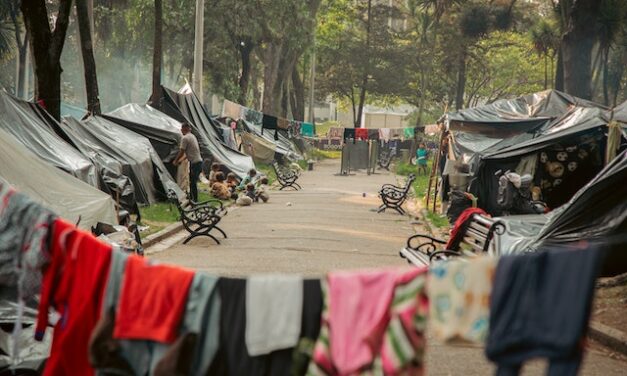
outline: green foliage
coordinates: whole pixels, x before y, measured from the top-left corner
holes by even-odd
[[[314,148],[313,147],[307,156],[307,158],[315,160],[334,159],[340,159],[341,157],[341,151],[337,150],[322,150]]]
[[[327,121],[325,122],[320,124],[316,124],[316,133],[317,135],[322,137],[326,136],[330,128],[335,127],[340,127],[341,125],[339,122],[335,121]]]
[[[428,221],[433,225],[438,228],[446,227],[450,225],[449,224],[448,219],[444,216],[434,212],[428,210],[426,216]]]

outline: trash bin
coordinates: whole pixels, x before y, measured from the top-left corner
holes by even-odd
[[[308,163],[308,171],[312,171],[314,168],[314,162],[313,160],[309,160]]]

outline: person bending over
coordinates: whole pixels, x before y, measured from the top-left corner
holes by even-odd
[[[202,160],[199,148],[198,140],[196,138],[191,132],[191,127],[189,123],[183,123],[181,127],[182,136],[179,152],[173,163],[175,165],[179,165],[186,157],[190,163],[189,171],[190,197],[192,201],[198,201],[198,195],[197,184],[202,168]]]

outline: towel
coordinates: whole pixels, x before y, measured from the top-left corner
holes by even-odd
[[[384,141],[386,141],[386,142],[390,140],[390,135],[391,133],[389,128],[380,128],[379,131],[379,138]]]
[[[235,120],[239,119],[242,113],[241,106],[238,104],[228,100],[225,100],[223,105],[222,116],[225,117],[229,117]]]
[[[249,278],[246,287],[246,327],[245,338],[249,355],[254,356],[268,354],[276,350],[294,347],[298,344],[301,329],[303,305],[303,279],[298,276],[258,275]]]
[[[367,140],[368,138],[368,129],[364,128],[355,128],[355,137],[356,139]]]

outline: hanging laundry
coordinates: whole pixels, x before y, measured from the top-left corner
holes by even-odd
[[[47,240],[52,222],[54,218],[51,212],[21,193],[17,192],[7,183],[0,180],[0,286],[8,290],[9,288],[13,291],[6,298],[14,299],[18,301],[31,301],[40,290],[42,279],[41,269],[50,262]]]
[[[115,324],[114,338],[121,339],[138,339],[169,343],[173,342],[178,337],[178,324],[184,312],[188,291],[194,275],[193,271],[172,266],[150,264],[140,257],[130,257],[127,263]]]
[[[288,130],[290,125],[290,121],[284,118],[278,118],[277,125],[279,129]]]
[[[345,140],[350,139],[355,139],[355,128],[345,128],[344,131],[344,136],[343,136]]]
[[[379,140],[379,129],[368,129],[368,139],[371,140]]]
[[[111,246],[96,239],[91,234],[76,229],[73,225],[57,218],[53,225],[53,239],[51,249],[51,262],[44,273],[36,329],[36,339],[43,338],[48,322],[49,311],[52,306],[61,316],[55,326],[50,356],[46,363],[43,375],[68,375],[72,374],[91,375],[95,373],[88,360],[88,344],[91,333],[99,319],[101,311],[101,304],[111,259]]]
[[[382,140],[386,142],[390,140],[390,137],[391,133],[389,128],[380,128],[379,131],[379,136],[380,140]]]
[[[373,374],[391,375],[404,371],[410,374],[419,374],[422,369],[425,339],[424,334],[428,309],[428,301],[425,292],[425,269],[330,273],[325,284],[325,309],[323,313],[321,334],[315,346],[313,360],[309,370],[311,374],[350,375],[363,371],[370,367]]]
[[[301,135],[303,136],[310,137],[314,137],[315,135],[314,126],[312,123],[308,123],[304,122],[301,125]]]
[[[481,257],[470,261],[464,260],[458,260],[439,262],[432,265],[427,278],[427,290],[430,302],[429,324],[433,334],[441,341],[463,340],[474,342],[484,342],[487,335],[489,319],[489,302],[497,260],[491,257]]]
[[[278,121],[277,117],[265,114],[263,114],[262,121],[262,130],[265,129],[269,129],[276,130],[278,126]]]
[[[403,137],[404,136],[404,132],[403,128],[393,128],[391,129],[390,130],[390,138],[393,139],[399,139]]]
[[[312,355],[315,343],[319,336],[320,332],[323,298],[320,280],[316,279],[304,280],[304,285],[302,317],[301,321],[302,325],[300,339],[292,354],[292,360],[291,375],[305,375],[307,371]]]
[[[228,100],[224,100],[222,112],[222,117],[229,117],[235,120],[239,120],[242,110],[242,106],[234,102]]]
[[[409,128],[404,128],[403,133],[403,137],[406,139],[413,139],[415,134],[415,128],[407,127]]]
[[[294,138],[299,138],[301,135],[301,130],[302,122],[292,120],[291,122],[290,120],[290,129],[291,137]]]
[[[303,282],[301,277],[295,276],[261,275],[249,277],[246,287],[246,331],[245,336],[248,352],[251,356],[264,355],[276,350],[295,347],[300,337],[303,302]]]
[[[330,127],[328,133],[328,138],[342,138],[344,135],[344,128],[342,127]]]
[[[243,117],[245,120],[254,124],[262,124],[263,118],[263,113],[260,112],[253,109],[247,108],[245,108]]]
[[[548,375],[576,375],[580,366],[595,284],[604,255],[603,249],[585,245],[580,249],[546,247],[533,254],[501,257],[496,270],[490,306],[490,329],[485,350],[487,357],[498,365],[497,375],[517,375],[523,363],[532,358],[547,358],[549,362]]]
[[[358,139],[363,140],[367,140],[368,138],[368,129],[364,128],[355,128],[355,138]]]

